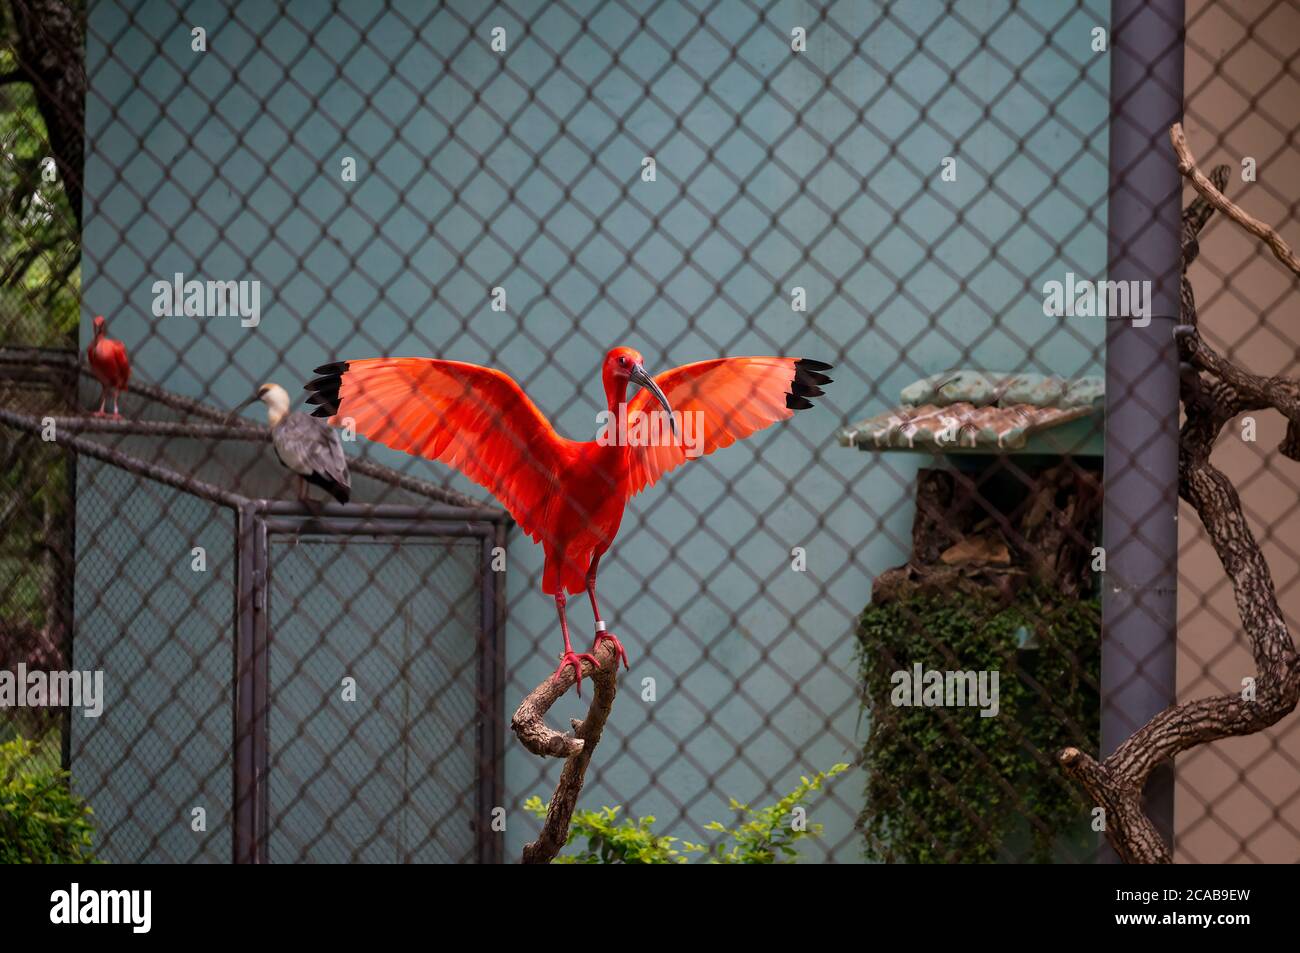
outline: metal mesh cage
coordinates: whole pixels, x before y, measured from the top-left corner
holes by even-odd
[[[1293,237],[1294,108],[1300,3],[1282,2],[814,2],[795,6],[742,0],[256,3],[252,0],[0,0],[0,129],[0,187],[6,192],[0,285],[4,658],[103,670],[113,705],[94,724],[72,711],[51,728],[20,712],[8,732],[49,733],[99,821],[98,851],[112,860],[499,861],[544,847],[551,827],[524,801],[568,791],[579,809],[613,808],[720,856],[745,839],[720,829],[801,789],[769,835],[789,847],[796,806],[816,828],[795,850],[803,861],[1084,862],[1108,857],[1096,814],[1143,830],[1090,766],[1123,768],[1133,734],[1176,703],[1235,693],[1285,652],[1296,584],[1293,412],[1225,380],[1195,341],[1265,378],[1292,371],[1295,337],[1280,321],[1296,276],[1184,182],[1168,135],[1180,119],[1200,161],[1229,163],[1220,190]],[[380,411],[366,408],[346,376],[370,356],[460,360],[507,374],[563,435],[587,440],[602,410],[602,357],[618,343],[637,348],[651,374],[719,356],[780,355],[792,399],[830,363],[813,408],[754,387],[707,421],[730,438],[631,498],[600,575],[600,606],[631,657],[591,760],[556,761],[506,735],[514,706],[545,691],[561,639],[543,565],[559,534],[531,530],[576,492],[519,427],[533,413],[468,386],[452,400],[427,378],[392,386]],[[1149,821],[1183,861],[1295,859],[1297,737],[1281,690],[1263,703],[1274,722],[1190,748],[1142,779]],[[286,386],[296,408],[374,411],[346,450],[354,501],[303,506],[263,427],[230,411],[267,380]],[[90,416],[101,395],[83,361],[96,313],[127,346],[134,370],[119,422]],[[1197,493],[1217,465],[1230,476],[1267,565],[1258,588],[1220,557],[1231,508]],[[556,726],[598,711],[569,692],[546,701]],[[566,609],[578,652],[593,621],[577,588]],[[979,694],[996,674],[998,698],[955,705],[948,687]],[[547,484],[528,507],[511,490],[530,473]],[[811,791],[798,786],[838,763],[852,764]],[[936,704],[926,702],[926,672],[947,678]]]
[[[126,419],[101,423],[65,415],[80,373],[57,356],[6,353],[11,382],[47,379],[58,386],[12,388],[2,408],[8,451],[38,468],[75,464],[75,481],[56,496],[84,509],[63,552],[75,553],[70,627],[59,665],[102,674],[108,686],[95,710],[67,710],[60,727],[73,790],[94,801],[98,857],[114,861],[146,861],[491,859],[496,849],[478,822],[482,803],[494,799],[499,775],[496,582],[484,559],[498,543],[502,513],[447,503],[460,500],[377,467],[357,476],[355,501],[323,510],[311,504],[270,501],[284,481],[261,429],[217,423],[223,414],[147,386],[126,401]],[[57,573],[27,571],[7,580],[7,605],[17,608],[65,587]],[[355,703],[357,681],[381,698]],[[50,612],[46,626],[57,633],[60,614]],[[357,785],[366,789],[365,808],[353,797]]]

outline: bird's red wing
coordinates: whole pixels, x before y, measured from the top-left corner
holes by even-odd
[[[538,538],[544,510],[563,470],[566,444],[515,381],[500,371],[467,363],[419,358],[379,358],[333,363],[316,369],[321,376],[307,384],[316,416],[329,416],[329,423],[343,426],[350,417],[358,433],[395,449],[442,462],[457,469],[492,493],[531,537]]]
[[[112,364],[115,375],[115,385],[121,388],[125,388],[129,382],[131,369],[124,344],[120,341],[111,341],[111,352]]]
[[[105,385],[119,389],[126,388],[130,375],[130,366],[125,347],[122,342],[104,337],[98,339],[89,346],[87,352],[87,361],[98,379]]]
[[[780,357],[745,357],[708,360],[672,369],[654,378],[675,412],[682,414],[682,438],[673,438],[667,427],[658,430],[668,438],[651,446],[633,446],[630,480],[632,494],[653,485],[664,474],[695,456],[711,453],[812,405],[810,398],[822,395],[820,386],[832,380],[820,372],[830,369],[830,365],[807,359]],[[659,409],[656,399],[644,388],[628,404],[628,419],[633,422],[634,411],[651,412]],[[688,445],[696,437],[696,452]]]

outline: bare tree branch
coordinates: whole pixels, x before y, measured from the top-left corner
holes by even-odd
[[[1249,233],[1266,242],[1276,257],[1294,273],[1300,276],[1300,261],[1273,227],[1255,218],[1224,196],[1219,188],[1200,171],[1187,144],[1182,124],[1176,123],[1170,129],[1170,138],[1178,160],[1179,171],[1209,204],[1236,222]]]
[[[1254,376],[1215,352],[1200,339],[1195,299],[1186,271],[1199,253],[1198,235],[1216,208],[1249,232],[1267,242],[1279,260],[1300,274],[1295,257],[1273,228],[1264,225],[1224,197],[1228,169],[1221,165],[1208,177],[1197,168],[1179,124],[1170,133],[1181,171],[1200,195],[1183,213],[1181,323],[1176,331],[1183,368],[1180,391],[1186,418],[1180,433],[1179,493],[1196,511],[1232,585],[1238,611],[1258,669],[1252,690],[1175,705],[1161,712],[1101,762],[1072,747],[1058,755],[1063,771],[1075,780],[1105,812],[1106,837],[1121,859],[1130,863],[1169,863],[1171,851],[1141,807],[1142,792],[1153,768],[1183,751],[1215,740],[1258,732],[1282,719],[1300,704],[1300,659],[1278,604],[1270,570],[1245,518],[1236,488],[1209,460],[1222,426],[1244,410],[1274,408],[1289,420],[1282,452],[1295,459],[1300,451],[1300,388],[1294,380]]]
[[[42,256],[58,247],[65,240],[61,237],[54,237],[27,249],[21,254],[17,255],[0,276],[0,287],[11,287],[21,285],[27,273],[31,268]]]
[[[558,680],[549,676],[522,701],[512,719],[512,729],[523,745],[535,755],[565,758],[559,782],[549,804],[543,829],[537,840],[523,848],[522,863],[548,863],[556,857],[566,842],[573,813],[585,780],[585,775],[611,709],[616,693],[618,654],[613,642],[604,641],[595,654],[599,664],[595,667],[588,661],[582,662],[582,673],[595,688],[586,718],[580,721],[572,719],[573,735],[561,734],[545,724],[544,717],[552,705],[574,685],[575,677],[572,668],[566,668]]]

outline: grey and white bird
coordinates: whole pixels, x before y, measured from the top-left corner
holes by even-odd
[[[298,411],[290,411],[290,398],[283,388],[273,383],[264,383],[240,408],[259,400],[265,405],[275,451],[281,463],[296,475],[299,501],[309,501],[307,483],[324,489],[340,503],[347,503],[350,497],[350,474],[338,431],[323,421]]]

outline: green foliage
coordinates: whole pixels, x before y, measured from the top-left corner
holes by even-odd
[[[820,836],[823,825],[803,823],[802,804],[815,792],[821,790],[827,780],[847,770],[848,765],[841,763],[811,778],[803,777],[795,790],[771,806],[755,809],[731,799],[729,807],[740,815],[733,828],[715,820],[704,828],[724,835],[717,843],[708,846],[654,833],[653,828],[656,818],[650,814],[635,821],[619,817],[620,807],[604,807],[598,810],[577,810],[573,816],[566,845],[580,844],[578,853],[556,857],[556,863],[601,864],[683,864],[689,862],[689,855],[699,855],[712,864],[768,864],[793,861],[798,856],[793,844],[807,836]],[[538,796],[526,800],[524,807],[540,819],[545,819],[547,807]]]
[[[1030,589],[1010,605],[962,592],[918,596],[881,606],[869,605],[860,618],[858,655],[869,733],[864,747],[865,807],[860,819],[867,859],[896,862],[990,862],[1001,858],[1049,862],[1071,836],[1085,828],[1089,805],[1055,767],[1054,753],[1069,744],[1096,751],[1099,716],[1099,607],[1095,601],[1054,602],[1049,594]],[[894,672],[910,670],[919,661],[925,670],[999,671],[999,715],[981,718],[977,707],[896,707],[891,701]],[[1021,649],[1021,636],[1028,631],[1036,648]]]
[[[607,807],[596,810],[576,810],[573,816],[566,845],[585,840],[585,847],[576,854],[556,858],[557,863],[598,864],[602,863],[651,864],[686,863],[688,859],[673,846],[677,841],[675,837],[656,835],[651,828],[657,819],[651,814],[634,821],[627,818],[618,819],[621,807]],[[548,808],[539,796],[527,798],[523,808],[541,819],[545,818]]]
[[[43,174],[54,158],[32,84],[26,81],[0,82],[0,344],[76,349],[80,309],[80,233],[60,177]],[[3,429],[0,433],[0,499],[26,503],[9,507],[0,520],[0,592],[5,593],[5,615],[0,630],[0,660],[16,662],[11,636],[15,630],[46,629],[57,602],[49,597],[58,587],[56,551],[52,548],[71,514],[66,453],[56,446]],[[21,73],[15,47],[16,27],[8,5],[0,0],[0,77]]]
[[[730,864],[770,864],[792,860],[798,855],[793,844],[807,836],[821,836],[822,824],[796,824],[787,820],[801,810],[803,802],[814,792],[821,790],[825,782],[848,769],[847,763],[837,763],[829,771],[819,773],[811,778],[801,777],[799,786],[773,805],[759,810],[731,799],[730,808],[740,813],[742,819],[731,829],[717,821],[706,824],[706,829],[725,834],[725,839],[707,852],[711,863]]]
[[[68,773],[60,769],[42,743],[16,737],[0,745],[0,864],[31,863],[93,863],[92,842],[94,829],[91,809],[70,790]]]
[[[0,84],[0,344],[60,347],[76,347],[80,310],[80,234],[60,180],[49,183],[42,174],[42,163],[52,152],[31,84],[24,82]],[[18,62],[8,37],[0,36],[0,75],[17,71]]]
[[[0,430],[0,446],[8,460],[0,469],[0,501],[22,501],[22,506],[12,505],[0,523],[0,590],[5,596],[5,613],[0,625],[0,664],[15,664],[13,648],[24,640],[13,638],[13,631],[23,626],[43,630],[60,607],[49,596],[59,590],[59,567],[55,548],[72,512],[66,451],[56,445],[12,430]]]

